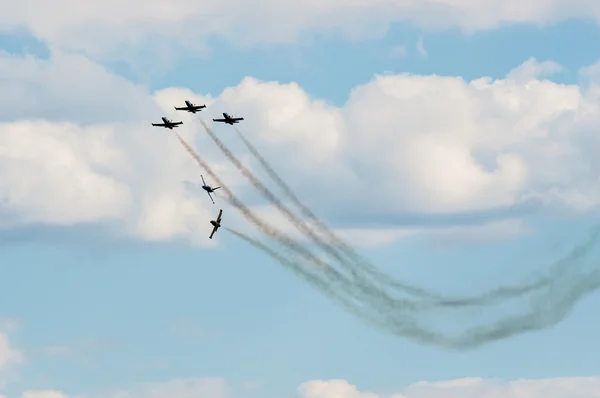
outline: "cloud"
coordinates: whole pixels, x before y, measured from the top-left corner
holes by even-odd
[[[189,0],[176,0],[166,3],[159,0],[132,1],[125,5],[115,0],[89,0],[83,10],[75,0],[58,0],[53,4],[40,0],[7,3],[0,17],[0,27],[9,30],[25,27],[42,40],[59,49],[82,50],[93,56],[116,57],[148,57],[145,51],[149,47],[153,49],[152,59],[156,62],[169,59],[182,50],[201,52],[206,51],[206,39],[216,36],[225,37],[235,45],[297,41],[312,33],[334,34],[352,38],[368,37],[383,34],[392,23],[407,20],[425,28],[443,28],[456,26],[467,31],[489,29],[508,24],[521,23],[546,24],[570,18],[600,19],[600,4],[586,0],[558,0],[553,2],[530,0],[488,1],[484,4],[477,0],[456,1],[448,0],[382,0],[375,2],[368,0],[327,0],[296,1],[283,3],[272,0],[260,0],[249,3],[238,0],[227,0],[216,2],[197,2]]]
[[[20,364],[24,361],[24,357],[22,353],[10,345],[8,337],[6,334],[0,333],[0,371],[4,371],[13,365]]]
[[[10,73],[10,83],[0,96],[0,103],[6,104],[4,118],[19,118],[0,123],[0,227],[5,229],[42,224],[65,226],[84,223],[108,224],[125,234],[156,240],[196,236],[205,229],[201,222],[207,220],[212,209],[187,191],[182,181],[199,181],[198,170],[171,134],[151,128],[150,122],[159,120],[162,110],[151,94],[123,79],[118,78],[81,56],[54,55],[48,60],[9,56],[0,57],[0,69],[19,71]],[[184,126],[180,132],[193,140],[195,131]],[[50,109],[64,109],[60,115]]]
[[[397,392],[381,394],[361,391],[355,386],[342,379],[324,381],[318,380],[308,382],[301,385],[298,389],[299,398],[519,398],[523,397],[534,398],[569,398],[573,397],[586,398],[597,398],[600,390],[600,377],[567,377],[561,378],[534,380],[525,379],[508,381],[491,379],[469,378],[438,382],[419,382]]]
[[[526,379],[512,380],[467,378],[435,382],[422,381],[408,386],[400,390],[382,393],[362,391],[356,386],[343,379],[321,380],[312,380],[304,383],[297,388],[297,398],[524,398],[597,398],[600,390],[600,376],[591,377],[569,377],[545,379]],[[214,378],[190,378],[186,379],[178,379],[162,382],[141,384],[130,388],[105,392],[101,394],[86,394],[74,396],[55,390],[29,391],[23,393],[20,398],[93,398],[97,397],[112,398],[190,398],[194,397],[213,398],[224,398],[238,394],[242,396],[249,391],[260,387],[261,383],[244,384],[240,387],[229,386],[224,379]]]
[[[300,192],[318,192],[318,196],[303,194],[330,211],[363,212],[429,214],[491,212],[498,213],[498,209],[523,206],[532,201],[569,207],[590,208],[597,204],[599,191],[594,187],[597,164],[588,148],[598,145],[591,133],[599,110],[597,102],[589,100],[577,85],[561,85],[545,80],[535,80],[522,84],[512,78],[497,80],[482,78],[468,82],[456,77],[403,75],[377,76],[370,82],[355,88],[344,106],[337,108],[310,97],[296,84],[284,85],[247,78],[236,87],[225,90],[212,104],[205,114],[208,119],[223,109],[230,109],[234,114],[249,115],[240,127]]]
[[[81,55],[54,52],[49,59],[41,59],[28,55],[13,55],[0,51],[0,68],[5,94],[0,95],[0,121],[10,122],[33,118],[56,122],[60,122],[76,120],[85,124],[114,123],[127,123],[156,115],[160,109],[144,89],[108,71]]]
[[[539,62],[534,58],[532,57],[519,66],[510,71],[507,77],[512,80],[521,84],[525,84],[531,81],[542,78],[546,78],[550,76],[563,71],[563,67],[555,62],[553,61],[547,61]]]
[[[458,77],[408,75],[381,75],[355,88],[341,108],[310,96],[298,85],[259,81],[250,77],[214,97],[191,92],[185,88],[171,88],[152,93],[112,75],[80,56],[55,55],[45,61],[24,57],[5,57],[13,69],[26,71],[0,94],[0,103],[10,104],[12,114],[21,114],[21,118],[0,124],[0,226],[5,229],[51,225],[64,227],[88,224],[101,225],[123,234],[153,241],[179,239],[207,246],[208,221],[217,210],[203,193],[196,189],[201,171],[170,133],[149,126],[162,115],[185,121],[179,132],[194,145],[225,182],[259,211],[264,202],[211,142],[194,116],[175,112],[172,107],[185,99],[209,105],[200,115],[207,121],[225,111],[246,117],[239,127],[307,204],[362,241],[387,242],[393,237],[425,230],[456,234],[458,227],[467,234],[486,236],[475,229],[487,224],[496,230],[487,236],[503,236],[526,230],[519,220],[525,208],[545,205],[582,213],[594,208],[600,199],[596,131],[600,123],[600,101],[579,86],[557,84],[538,77],[558,70],[556,64],[529,59],[503,79],[495,80],[485,77],[468,82]],[[230,126],[214,125],[214,130],[252,170],[260,171]],[[36,118],[28,117],[29,101],[10,101],[32,85],[38,86],[44,100],[33,105]],[[70,80],[78,81],[82,91],[70,90],[66,96],[57,88]],[[61,116],[43,110],[47,102],[58,109],[78,105],[77,111],[64,111]],[[52,77],[51,82],[39,77],[40,70]],[[121,115],[111,122],[111,111]]]
[[[41,390],[37,391],[27,391],[22,394],[21,398],[67,398],[67,395],[59,391],[51,390]]]
[[[25,357],[23,353],[12,345],[7,335],[0,332],[0,390],[10,380],[12,379],[13,373],[18,365],[22,365],[25,361]]]

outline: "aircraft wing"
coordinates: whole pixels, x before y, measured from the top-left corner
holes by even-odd
[[[184,123],[181,121],[177,122],[173,122],[169,124],[173,125],[180,125]]]
[[[226,119],[213,119],[214,122],[225,122],[228,120]]]
[[[176,111],[177,110],[186,110],[190,108],[185,107],[174,107]]]
[[[221,208],[220,210],[217,218],[217,222],[220,222],[223,210]]]
[[[164,123],[160,124],[162,123],[152,123],[152,126],[156,126],[165,127],[168,125]]]
[[[230,120],[237,121],[244,120],[244,119],[243,117],[239,117],[237,118],[233,118]]]
[[[214,228],[213,226],[213,229],[209,237],[209,239],[213,239],[212,238],[217,229],[216,225]]]
[[[207,191],[207,193],[213,204],[215,203],[214,200],[211,195],[210,192]]]

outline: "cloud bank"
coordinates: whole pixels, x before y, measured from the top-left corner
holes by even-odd
[[[408,21],[425,28],[440,28],[457,27],[466,31],[485,30],[516,23],[547,24],[570,18],[600,19],[600,4],[587,0],[526,1],[508,0],[493,0],[483,3],[477,0],[454,1],[450,0],[327,0],[293,1],[282,3],[272,0],[260,0],[249,3],[240,0],[206,1],[176,0],[166,3],[159,0],[131,1],[126,4],[113,0],[90,0],[83,10],[75,0],[58,0],[52,4],[39,0],[28,0],[4,4],[0,18],[0,30],[26,30],[56,49],[84,51],[89,55],[106,57],[127,56],[140,53],[138,46],[151,46],[163,59],[173,55],[173,47],[183,48],[187,51],[202,51],[206,49],[206,40],[215,36],[227,38],[234,45],[246,45],[267,43],[288,43],[300,40],[312,34],[321,33],[355,39],[382,35],[392,23]]]
[[[370,240],[387,242],[426,227],[440,234],[480,235],[482,225],[494,236],[512,236],[527,229],[520,218],[522,210],[532,204],[579,212],[594,210],[600,198],[597,152],[599,144],[600,105],[594,80],[584,86],[558,84],[542,78],[559,69],[554,63],[528,60],[502,79],[479,78],[468,82],[457,76],[379,75],[352,90],[345,104],[338,108],[308,94],[298,85],[258,81],[250,76],[213,98],[181,88],[170,88],[150,93],[90,62],[83,56],[57,53],[47,60],[3,54],[0,58],[0,70],[13,78],[0,96],[3,107],[0,119],[0,224],[5,230],[40,223],[62,226],[95,223],[112,226],[124,234],[150,240],[182,239],[193,243],[204,242],[205,225],[216,210],[197,185],[200,181],[198,169],[170,133],[150,126],[163,115],[185,121],[179,132],[194,145],[225,181],[256,209],[262,205],[250,187],[218,151],[193,116],[175,112],[172,107],[186,99],[209,106],[200,116],[207,121],[225,111],[246,117],[239,128],[308,204],[351,236],[368,229],[381,235]],[[215,126],[215,131],[251,169],[256,167],[229,126]],[[38,101],[30,102],[32,86],[41,93]]]
[[[590,377],[570,377],[533,380],[525,379],[508,381],[496,379],[466,378],[446,381],[432,382],[421,381],[396,391],[383,393],[362,391],[356,386],[343,379],[323,380],[314,380],[304,383],[297,388],[296,397],[301,398],[523,398],[598,398],[600,389],[600,376]],[[205,398],[226,398],[236,396],[246,396],[247,390],[243,387],[228,386],[223,379],[188,378],[190,379],[178,379],[160,383],[147,383],[127,389],[106,391],[102,394],[89,394],[71,395],[57,390],[35,391],[24,392],[19,398],[130,398],[188,398],[201,396]]]

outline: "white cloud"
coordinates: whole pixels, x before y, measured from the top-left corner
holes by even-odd
[[[204,40],[211,35],[223,35],[239,45],[261,42],[288,42],[300,39],[308,32],[317,31],[355,37],[362,37],[383,34],[391,23],[408,20],[421,26],[431,28],[454,26],[467,30],[487,29],[514,23],[546,24],[569,18],[600,19],[600,4],[587,0],[557,0],[552,2],[536,0],[491,0],[484,3],[478,0],[352,0],[319,0],[282,2],[271,0],[258,0],[250,3],[238,0],[208,1],[175,0],[167,3],[159,0],[133,1],[124,4],[116,0],[90,0],[83,9],[76,0],[58,0],[52,3],[40,0],[5,3],[0,16],[0,28],[13,29],[24,26],[40,38],[57,48],[83,50],[93,55],[144,56],[140,48],[150,44],[165,60],[173,55],[173,49],[182,46],[188,51],[205,51]]]
[[[74,120],[87,124],[96,123],[109,123],[139,121],[145,117],[151,117],[160,111],[157,105],[148,95],[145,89],[111,73],[82,56],[65,54],[55,52],[50,59],[44,60],[28,56],[23,57],[0,52],[0,74],[5,94],[0,95],[0,121],[15,121],[24,119],[41,118],[55,122]]]
[[[0,372],[4,371],[13,365],[20,364],[24,361],[24,357],[22,353],[18,350],[12,347],[6,334],[0,333]]]
[[[531,81],[542,78],[546,78],[552,75],[563,71],[562,66],[552,61],[537,62],[537,60],[532,57],[519,66],[510,71],[507,77],[512,80],[520,84],[525,84]]]
[[[257,209],[262,209],[252,188],[224,158],[191,115],[174,112],[173,107],[186,99],[209,105],[200,115],[207,121],[225,111],[246,118],[239,127],[304,201],[362,242],[389,242],[405,234],[422,233],[424,228],[441,236],[510,236],[527,230],[510,208],[531,200],[583,212],[597,205],[600,198],[597,130],[600,125],[600,99],[576,85],[560,85],[538,77],[558,70],[556,64],[531,59],[500,80],[482,78],[469,82],[457,77],[402,75],[376,76],[373,80],[354,89],[345,105],[339,108],[309,96],[299,85],[264,82],[249,78],[215,96],[203,96],[182,88],[171,88],[152,94],[91,64],[80,56],[55,56],[48,61],[7,57],[0,60],[23,72],[0,96],[1,101],[23,117],[0,125],[0,172],[1,226],[5,228],[34,223],[65,225],[105,222],[124,233],[152,240],[182,239],[208,245],[209,221],[224,204],[212,205],[204,193],[194,188],[201,172],[170,132],[149,126],[163,115],[185,121],[179,132],[195,147],[229,186]],[[230,126],[215,125],[215,131],[253,171],[258,169]],[[26,118],[30,102],[9,100],[32,84],[38,86],[45,100],[34,106],[35,115],[42,114],[45,120]],[[80,108],[55,119],[43,111],[43,103],[50,103],[57,109],[75,104]],[[78,81],[81,92],[74,89],[65,97],[57,87],[70,80]],[[229,226],[242,222],[225,209]],[[41,69],[52,78],[50,84],[38,76]],[[114,122],[108,121],[117,108],[121,118]],[[479,222],[473,222],[474,212],[479,212]],[[76,73],[83,64],[83,78]],[[500,215],[485,217],[492,210]]]
[[[21,398],[67,398],[67,395],[59,391],[53,390],[41,390],[37,391],[27,391],[22,394]]]
[[[570,377],[538,380],[516,380],[510,381],[470,378],[439,382],[419,382],[397,392],[381,394],[361,391],[355,386],[344,380],[310,381],[301,385],[298,389],[298,398],[520,398],[524,397],[531,398],[600,398],[600,377]]]
[[[0,332],[0,390],[11,379],[14,371],[18,365],[22,365],[25,362],[25,358],[22,352],[13,346],[10,341],[8,335]]]
[[[362,391],[356,386],[343,379],[321,380],[312,380],[304,383],[297,388],[297,398],[524,398],[600,398],[600,376],[591,377],[570,377],[543,379],[526,379],[512,380],[467,378],[435,382],[422,381],[408,386],[402,389],[385,393]],[[262,383],[243,383],[240,387],[228,386],[224,379],[212,378],[190,378],[186,379],[178,379],[162,382],[141,384],[130,388],[105,392],[101,394],[87,394],[75,396],[79,398],[93,398],[97,397],[114,398],[190,398],[194,397],[213,398],[225,398],[260,388]],[[54,390],[28,391],[22,394],[20,398],[66,398],[70,395]]]

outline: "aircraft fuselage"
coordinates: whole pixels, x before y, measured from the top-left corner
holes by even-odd
[[[215,227],[219,228],[221,226],[220,223],[215,222],[217,221],[212,220],[210,221],[211,225],[213,225]]]

